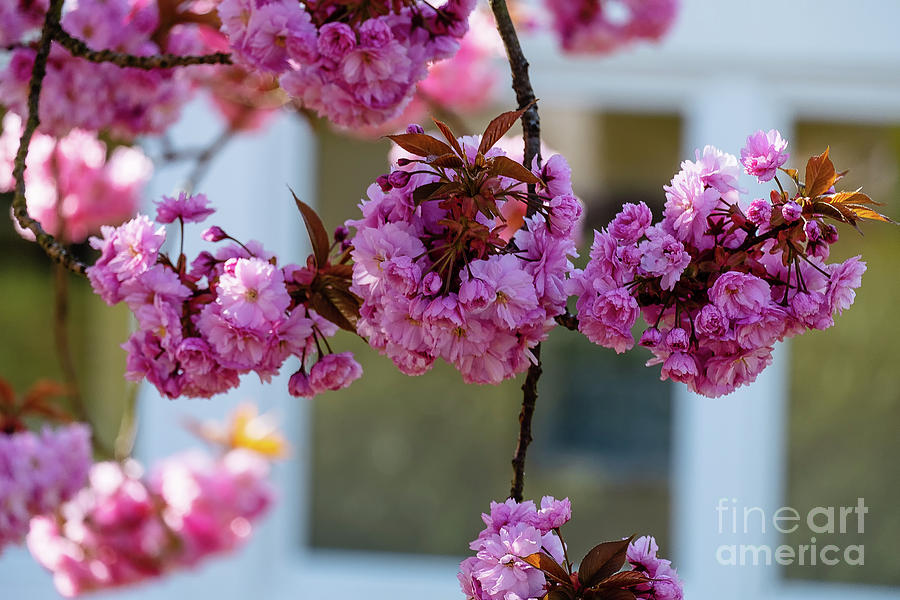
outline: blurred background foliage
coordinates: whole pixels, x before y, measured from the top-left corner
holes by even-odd
[[[351,335],[343,335],[335,347],[355,351],[367,375],[348,390],[323,396],[313,403],[311,542],[317,547],[461,555],[482,526],[476,515],[508,493],[509,461],[516,441],[521,379],[496,386],[465,386],[455,371],[441,363],[425,376],[409,379]],[[863,237],[843,226],[840,257],[864,254],[869,266],[855,304],[830,331],[807,334],[792,341],[786,504],[804,512],[815,506],[852,505],[862,496],[870,508],[864,536],[840,535],[835,544],[866,543],[865,567],[792,566],[787,575],[796,578],[900,585],[893,548],[900,533],[900,481],[895,464],[900,448],[896,430],[900,412],[900,339],[896,316],[900,233],[892,226],[866,222]],[[559,329],[544,346],[545,365],[526,480],[526,496],[538,500],[544,493],[572,499],[576,517],[564,532],[576,556],[600,539],[654,532],[668,555],[672,419],[670,385],[658,381],[658,370],[642,367],[649,353],[640,348],[622,357],[589,343],[581,337]],[[672,115],[542,111],[546,143],[570,158],[576,190],[588,206],[586,227],[602,227],[624,202],[646,201],[658,215],[664,200],[662,190],[682,161],[680,119]],[[62,379],[53,343],[53,268],[33,245],[20,239],[9,226],[0,228],[0,287],[4,296],[0,324],[0,374],[22,392],[39,378]],[[123,352],[118,347],[127,336],[129,317],[124,306],[109,308],[90,292],[87,282],[72,278],[70,332],[83,393],[105,440],[113,441],[127,396]],[[900,129],[852,124],[799,122],[790,147],[795,160],[822,151],[827,143],[838,169],[849,168],[848,187],[863,186],[891,217],[899,219]],[[387,171],[388,142],[362,143],[319,130],[319,207],[328,228],[356,215],[356,205],[375,176]],[[794,545],[810,543],[801,533],[785,542]],[[471,118],[473,131],[487,121]]]

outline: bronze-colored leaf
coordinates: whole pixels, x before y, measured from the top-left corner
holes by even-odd
[[[291,191],[294,199],[306,225],[317,267],[322,267],[326,265],[330,248],[330,237],[317,213],[308,205],[298,198],[292,189]]]
[[[342,315],[353,327],[352,331],[356,331],[356,325],[359,318],[362,300],[350,291],[351,280],[344,278],[339,278],[328,276],[324,280],[321,286],[321,292],[325,297]]]
[[[832,204],[866,204],[881,205],[881,203],[876,202],[867,195],[863,193],[859,189],[852,192],[840,192],[829,196],[826,201]]]
[[[896,224],[893,220],[867,207],[854,204],[850,204],[845,206],[853,211],[858,218],[862,219],[873,220]]]
[[[627,549],[634,536],[632,536],[624,540],[606,542],[599,544],[590,550],[581,562],[578,573],[581,584],[586,587],[590,587],[614,574],[621,568],[625,561]]]
[[[806,169],[805,189],[807,197],[815,198],[825,193],[834,184],[836,176],[834,166],[828,155],[829,153],[829,148],[828,148],[821,154],[810,158],[807,164]]]
[[[0,406],[6,406],[10,408],[15,407],[16,401],[15,393],[11,385],[4,379],[0,377]]]
[[[431,165],[437,167],[455,169],[463,168],[464,164],[461,158],[455,154],[449,153],[440,156],[428,163]]]
[[[545,594],[542,598],[542,600],[573,600],[574,595],[571,589],[566,587],[558,587]]]
[[[551,557],[547,554],[543,552],[538,552],[522,558],[523,560],[532,566],[542,571],[547,575],[551,577],[558,582],[567,585],[571,585],[571,581],[568,574],[564,568]]]
[[[498,156],[490,159],[490,171],[495,174],[511,178],[529,184],[538,184],[541,180],[523,165],[505,156]]]
[[[645,575],[637,570],[617,572],[594,585],[593,588],[599,589],[606,588],[624,588],[631,587],[647,583],[652,581]]]
[[[629,590],[617,589],[603,589],[593,592],[589,592],[585,594],[585,598],[592,600],[636,600],[635,594]]]
[[[352,276],[353,265],[348,264],[332,264],[327,267],[326,273],[334,276],[340,278],[345,278],[349,280]]]
[[[39,380],[30,387],[23,399],[23,405],[26,409],[40,407],[47,405],[48,401],[53,398],[64,396],[69,394],[69,389],[66,385],[50,380]]]
[[[507,133],[512,126],[534,103],[534,102],[519,110],[506,112],[493,119],[486,128],[483,134],[478,150],[479,153],[485,154],[493,147],[495,143]]]
[[[827,202],[821,201],[817,201],[808,205],[810,214],[813,215],[819,215],[837,220],[841,222],[846,222],[845,218],[839,210],[834,206]],[[807,213],[806,209],[804,209],[804,213]]]
[[[310,297],[310,305],[312,309],[325,319],[333,323],[342,329],[355,333],[356,329],[353,323],[348,320],[337,306],[332,303],[323,295],[315,294]]]
[[[453,154],[453,149],[445,143],[427,134],[409,133],[403,134],[391,135],[386,136],[393,141],[403,149],[415,155],[424,157],[433,156],[439,156],[450,153]]]
[[[785,173],[792,179],[796,181],[798,180],[799,172],[795,169],[786,169],[782,168],[781,170]]]
[[[417,188],[413,193],[413,199],[416,204],[435,199],[443,198],[459,190],[459,184],[456,182],[432,182],[434,183],[425,184]]]
[[[448,125],[437,119],[433,118],[433,121],[459,157],[465,159],[465,154],[456,137]]]

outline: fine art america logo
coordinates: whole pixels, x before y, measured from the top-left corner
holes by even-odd
[[[837,545],[817,543],[816,535],[851,534],[863,534],[865,529],[865,515],[870,511],[862,498],[858,498],[856,506],[839,506],[815,507],[804,513],[788,506],[780,507],[769,515],[761,507],[739,506],[736,498],[721,498],[716,506],[718,534],[731,536],[767,534],[771,531],[783,534],[792,534],[798,531],[809,533],[809,542],[795,546],[784,544],[773,546],[765,544],[721,544],[716,550],[717,563],[725,566],[780,565],[823,565],[832,566],[842,563],[855,566],[864,565],[864,544]]]

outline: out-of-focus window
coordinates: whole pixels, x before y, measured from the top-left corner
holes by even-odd
[[[900,336],[897,315],[900,281],[897,275],[900,262],[900,237],[896,226],[867,222],[861,224],[862,236],[848,226],[839,226],[841,238],[832,259],[841,259],[862,254],[868,266],[854,306],[836,319],[837,327],[821,332],[811,332],[791,342],[791,356],[786,505],[796,508],[803,516],[817,507],[834,510],[837,533],[814,533],[804,523],[784,541],[791,546],[810,545],[813,537],[818,550],[831,543],[840,549],[838,564],[793,565],[785,570],[788,578],[893,585],[900,584],[895,551],[900,532],[900,515],[897,510],[900,487],[897,465],[900,448],[897,426],[900,418]],[[900,165],[900,129],[887,127],[812,122],[798,123],[792,155],[798,158],[820,153],[830,143],[830,154],[838,170],[851,169],[842,186],[847,189],[863,188],[872,198],[886,204],[878,209],[896,220],[900,219],[898,172]],[[867,508],[863,533],[858,532],[856,512],[848,516],[846,533],[840,533],[840,507],[855,507],[862,497]],[[850,545],[864,545],[863,565],[849,565],[843,558],[843,551]],[[815,522],[826,526],[826,516],[819,516]]]
[[[0,229],[0,290],[3,308],[0,312],[0,376],[10,382],[19,394],[23,393],[38,380],[47,379],[62,383],[66,381],[58,359],[55,329],[56,265],[51,263],[36,244],[22,239],[8,221]],[[68,274],[67,278],[68,340],[76,371],[78,387],[97,427],[95,434],[102,437],[107,446],[111,446],[119,426],[128,386],[123,377],[125,369],[125,352],[118,347],[127,338],[128,312],[125,306],[109,307],[93,294],[86,279]],[[0,202],[0,215],[10,215],[9,200]]]

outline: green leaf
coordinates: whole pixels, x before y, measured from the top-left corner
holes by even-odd
[[[311,243],[316,265],[319,269],[327,264],[330,247],[330,238],[321,220],[315,211],[308,205],[298,198],[292,189],[290,191],[301,214],[305,223]]]

